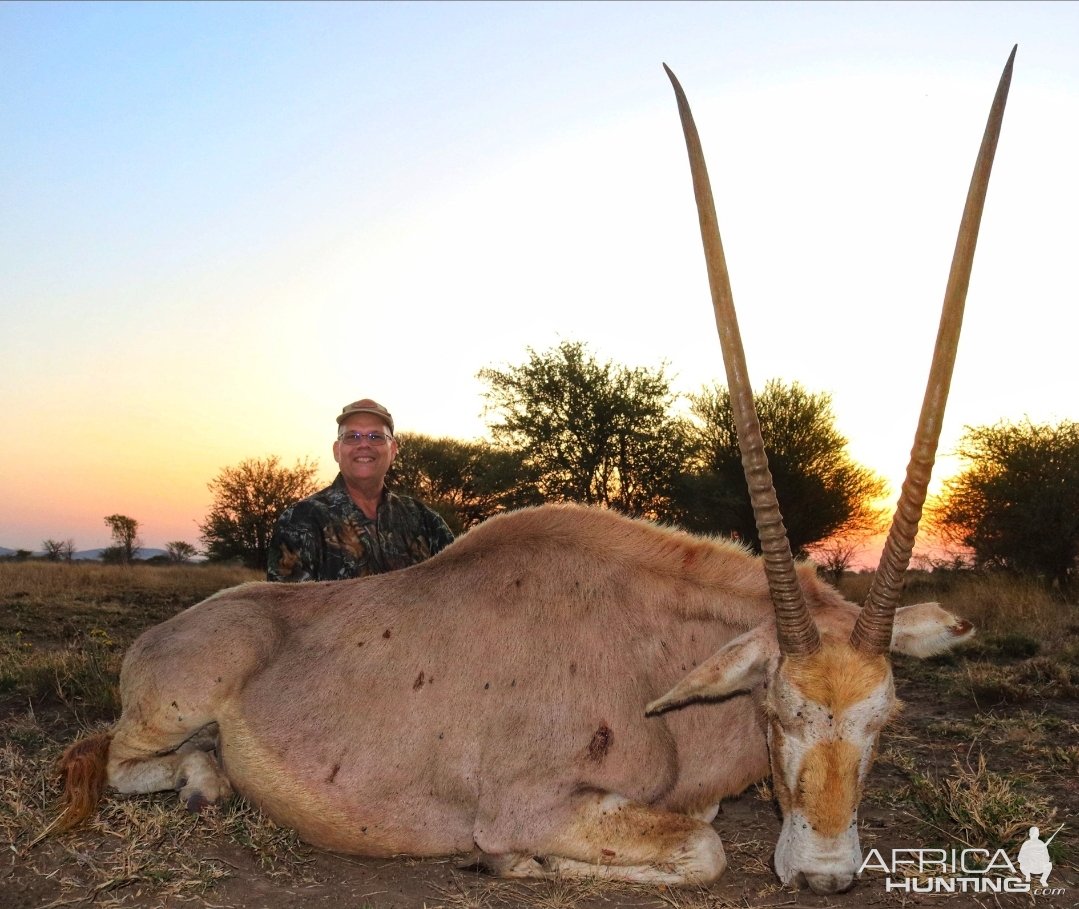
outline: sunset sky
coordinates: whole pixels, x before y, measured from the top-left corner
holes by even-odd
[[[694,109],[709,163],[753,384],[776,377],[829,393],[854,457],[898,485],[908,456],[963,199],[995,86],[1013,43],[1019,45],[1011,94],[989,193],[941,452],[952,451],[965,424],[1078,419],[1079,3],[33,3],[3,2],[0,17],[0,358],[3,380],[3,443],[0,447],[0,547],[39,549],[44,538],[73,539],[80,550],[108,544],[103,516],[118,512],[138,518],[146,547],[197,540],[217,471],[251,457],[317,458],[328,483],[335,416],[346,402],[369,395],[390,407],[401,430],[474,439],[485,435],[480,368],[517,362],[564,339],[586,341],[598,356],[634,366],[670,365],[678,391],[693,392],[722,374],[681,131],[664,61],[678,74]],[[937,477],[956,469],[943,457]]]

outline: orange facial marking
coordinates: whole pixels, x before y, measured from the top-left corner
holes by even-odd
[[[836,836],[847,829],[860,798],[860,785],[858,776],[861,754],[853,744],[841,740],[821,743],[813,747],[806,756],[799,781],[799,798],[801,810],[817,832],[826,836]]]
[[[885,680],[889,666],[885,655],[867,656],[844,643],[824,642],[820,650],[808,657],[790,661],[787,666],[787,678],[806,698],[828,708],[838,717],[853,705],[863,702]]]

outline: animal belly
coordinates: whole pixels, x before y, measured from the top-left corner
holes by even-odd
[[[233,718],[221,723],[221,756],[225,771],[236,790],[278,824],[295,829],[305,841],[325,849],[352,854],[383,857],[398,854],[426,856],[466,853],[473,849],[474,805],[461,796],[460,787],[430,779],[427,773],[408,774],[409,755],[374,754],[364,751],[362,742],[349,742],[334,746],[324,739],[283,734],[259,735],[247,722]]]

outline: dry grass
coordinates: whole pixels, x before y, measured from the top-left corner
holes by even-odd
[[[949,580],[946,587],[934,596],[931,587],[926,590],[930,599],[937,599],[942,605],[974,623],[981,636],[1008,636],[1017,632],[1046,646],[1063,641],[1062,633],[1071,628],[1079,632],[1079,615],[1074,604],[1066,602],[1037,582],[1004,575],[985,575],[965,572]],[[905,598],[905,602],[917,601]],[[914,587],[921,590],[920,584]]]
[[[112,716],[119,712],[120,706],[117,684],[122,651],[103,630],[96,629],[83,639],[58,647],[36,647],[28,642],[17,640],[13,644],[0,641],[0,694],[9,694],[38,708],[53,705],[63,705],[81,722],[101,715]]]
[[[302,844],[293,831],[278,827],[240,798],[196,816],[179,810],[172,793],[107,798],[88,826],[62,837],[42,839],[40,835],[57,814],[59,787],[53,770],[63,745],[51,741],[32,755],[12,741],[0,747],[0,839],[7,843],[17,862],[49,872],[62,901],[81,901],[107,907],[152,894],[157,901],[199,899],[234,870],[222,855],[210,859],[197,857],[210,842],[230,844],[268,876],[300,881],[309,879],[310,849]],[[30,716],[9,725],[30,729],[35,723]]]
[[[77,641],[101,631],[124,647],[140,632],[225,587],[263,578],[262,574],[243,568],[198,565],[121,567],[90,563],[0,562],[0,638],[19,635],[23,644],[56,646]]]
[[[530,909],[572,909],[581,902],[601,893],[612,889],[612,885],[596,880],[584,880],[556,877],[536,882],[528,882],[513,890],[511,905],[526,906]],[[614,889],[634,889],[616,885]]]
[[[713,895],[704,886],[695,888],[668,888],[657,890],[655,894],[656,905],[668,909],[738,909],[743,903],[730,900]]]
[[[911,769],[910,783],[904,796],[920,820],[972,847],[995,849],[1011,845],[1036,817],[1046,824],[1056,813],[1046,799],[1029,791],[1033,784],[1032,777],[1013,774],[1006,778],[988,769],[985,755],[979,754],[975,762],[957,760],[945,778]]]
[[[927,723],[926,730],[934,736],[958,735],[974,744],[982,740],[989,740],[997,744],[1010,743],[1027,746],[1036,744],[1058,736],[1072,725],[1054,715],[1043,713],[1035,713],[1025,710],[1020,710],[1013,714],[1001,716],[993,713],[980,713],[968,718],[952,718]]]
[[[0,561],[0,598],[24,596],[37,600],[52,599],[75,599],[106,600],[131,592],[145,593],[157,591],[180,596],[193,596],[198,600],[218,590],[251,580],[265,580],[261,573],[233,566],[207,564],[162,566],[117,566],[88,561],[65,563],[38,561]]]
[[[597,902],[614,907],[628,905],[666,909],[734,909],[744,904],[717,896],[704,886],[676,888],[661,885],[651,886],[607,881],[574,879],[557,876],[544,880],[507,882],[459,875],[455,871],[445,885],[432,885],[435,900],[423,902],[426,909],[574,909],[583,905],[594,906]]]
[[[974,623],[980,635],[1007,635],[1020,632],[1027,637],[1043,643],[1058,640],[1063,632],[1071,627],[1073,633],[1079,633],[1079,616],[1074,603],[1067,602],[1038,582],[1004,574],[984,574],[971,571],[935,572],[909,571],[901,599],[904,604],[933,601]],[[872,579],[870,574],[844,575],[839,587],[844,594],[854,603],[864,602]]]
[[[0,738],[0,836],[17,862],[49,874],[60,904],[84,900],[102,908],[152,893],[156,899],[193,899],[205,893],[230,872],[226,862],[194,859],[188,846],[193,837],[220,836],[250,854],[270,874],[277,873],[284,862],[297,869],[298,842],[291,832],[278,829],[240,802],[225,810],[198,817],[183,814],[165,797],[109,799],[88,828],[63,838],[39,841],[39,836],[56,816],[59,794],[54,765],[68,740],[116,717],[119,710],[117,683],[122,653],[140,631],[221,589],[259,576],[244,569],[198,566],[138,566],[129,568],[82,563],[0,562]]]

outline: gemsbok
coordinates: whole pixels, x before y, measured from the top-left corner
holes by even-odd
[[[687,143],[711,289],[746,474],[764,553],[759,559],[731,542],[702,538],[598,509],[558,504],[495,516],[431,559],[406,570],[355,581],[297,584],[249,584],[219,593],[143,633],[126,654],[121,675],[122,715],[111,731],[74,743],[62,758],[68,804],[53,826],[64,830],[90,816],[107,783],[124,794],[174,789],[192,811],[237,792],[314,845],[369,856],[457,854],[504,877],[588,876],[643,882],[708,883],[723,873],[727,861],[713,821],[721,801],[771,774],[783,819],[773,861],[779,878],[827,894],[850,888],[860,864],[857,808],[880,734],[896,705],[889,650],[924,658],[971,637],[972,625],[931,603],[897,608],[938,442],[980,219],[1014,60],[1014,48],[997,89],[963,213],[925,398],[897,511],[866,603],[859,609],[791,557],[757,422],[700,141],[683,91],[670,70]]]

